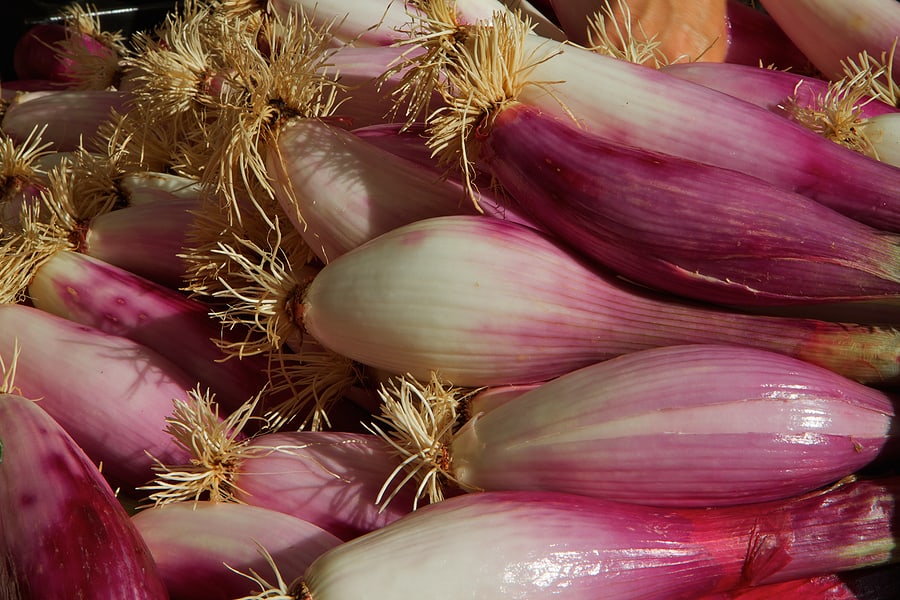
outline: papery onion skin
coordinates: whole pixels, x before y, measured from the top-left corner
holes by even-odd
[[[49,600],[73,598],[127,598],[131,600],[166,600],[168,596],[148,548],[98,468],[58,423],[33,400],[3,393],[0,397],[0,442],[2,446],[0,465],[0,597],[10,600]]]

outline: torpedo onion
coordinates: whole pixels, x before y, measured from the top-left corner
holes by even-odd
[[[129,94],[113,90],[99,90],[65,90],[22,93],[15,97],[6,110],[0,123],[0,129],[14,139],[20,141],[25,139],[36,125],[47,125],[42,139],[50,143],[55,151],[72,151],[82,146],[92,149],[99,149],[94,145],[101,126],[113,117],[113,113],[126,111]]]
[[[797,122],[825,138],[888,164],[897,165],[897,135],[893,130],[898,117],[895,98],[885,90],[879,88],[876,82],[886,77],[887,67],[861,60],[859,64],[847,65],[845,77],[829,82],[819,78],[794,75],[788,72],[738,65],[707,63],[671,65],[663,69],[668,73],[695,82],[743,99],[773,111]]]
[[[197,181],[190,178],[170,173],[157,172],[145,171],[128,172],[123,174],[118,182],[118,186],[121,191],[128,206],[132,206],[150,203],[162,200],[178,199],[183,200],[195,200],[199,198],[201,190]]]
[[[434,169],[426,168],[389,152],[343,129],[316,119],[294,119],[280,130],[275,148],[267,156],[268,172],[273,180],[276,195],[285,213],[321,261],[326,262],[393,228],[428,217],[456,214],[476,214],[475,209],[459,183],[441,177]]]
[[[429,119],[435,131],[433,148],[449,162],[472,160],[458,147],[463,134],[476,128],[484,111],[515,99],[567,120],[574,118],[579,125],[611,142],[653,150],[751,174],[789,191],[799,192],[849,216],[881,229],[900,230],[900,198],[894,191],[900,188],[900,170],[843,148],[767,110],[700,85],[673,77],[657,70],[608,57],[571,45],[559,45],[529,33],[529,26],[507,14],[497,14],[491,24],[465,29],[466,43],[440,45],[444,58],[442,70],[430,65],[426,72],[446,78],[447,110],[437,110]],[[439,35],[432,44],[442,43]]]
[[[789,498],[835,482],[870,464],[890,443],[894,424],[893,397],[816,366],[784,355],[742,346],[684,345],[637,351],[576,370],[541,385],[484,412],[474,412],[437,381],[422,383],[404,379],[382,390],[384,433],[405,459],[406,469],[429,491],[431,502],[442,500],[441,480],[468,490],[549,490],[654,506],[701,507],[743,504]]]
[[[67,87],[71,82],[70,70],[72,61],[70,57],[65,57],[55,45],[66,40],[69,33],[65,25],[57,23],[40,23],[31,27],[19,37],[13,50],[12,62],[16,79],[41,79],[56,83],[60,87]],[[86,36],[77,36],[87,47],[93,46],[93,40]],[[94,48],[100,50],[99,46]]]
[[[351,129],[353,134],[382,149],[413,162],[422,167],[434,172],[436,179],[446,179],[452,181],[457,185],[462,185],[463,181],[456,170],[448,170],[437,161],[427,146],[427,134],[424,124],[416,123],[405,125],[398,123],[383,124]],[[533,227],[540,228],[537,224],[531,221],[511,202],[502,190],[492,185],[490,177],[484,176],[477,179],[473,191],[477,191],[477,205],[479,210],[486,214],[518,222]],[[465,214],[469,212],[462,204],[456,214]],[[277,166],[273,174],[279,173]]]
[[[526,226],[486,216],[449,216],[426,219],[390,231],[328,263],[311,281],[292,310],[300,327],[325,347],[361,363],[393,373],[407,373],[425,380],[433,370],[456,385],[473,387],[541,381],[613,356],[645,348],[683,343],[727,343],[748,345],[785,353],[831,369],[853,379],[869,383],[896,380],[898,367],[897,331],[811,320],[761,317],[682,303],[633,287],[610,274],[586,264],[550,238]]]
[[[195,384],[178,366],[165,357],[126,338],[109,334],[21,304],[2,304],[0,308],[0,355],[9,363],[17,345],[20,349],[17,367],[16,387],[23,396],[40,400],[41,407],[63,427],[95,463],[102,463],[104,476],[119,484],[140,485],[152,479],[154,459],[177,464],[186,461],[189,454],[174,443],[166,431],[166,417],[173,412],[173,399],[184,397]]]
[[[693,509],[659,509],[550,492],[484,492],[456,497],[423,508],[401,520],[323,553],[293,587],[297,598],[307,600],[406,598],[437,600],[466,597],[594,600],[604,598],[655,600],[696,597],[745,585],[759,585],[896,561],[895,504],[897,479],[850,482],[798,498],[746,506]]]
[[[92,14],[88,8],[75,2],[61,9],[54,22],[34,24],[19,38],[13,50],[13,68],[18,79],[43,79],[56,83],[61,87],[76,89],[105,89],[118,87],[120,74],[119,60],[127,51],[122,33],[104,30],[96,10]]]
[[[759,66],[769,66],[773,69],[803,73],[810,73],[814,70],[809,63],[809,59],[803,54],[770,16],[740,0],[727,0],[726,17],[728,24],[728,50],[725,57],[725,63]]]
[[[327,431],[285,431],[256,437],[242,451],[246,456],[232,474],[235,497],[238,501],[287,513],[316,524],[343,539],[350,539],[379,528],[407,514],[412,508],[412,492],[401,494],[396,507],[381,511],[376,503],[379,491],[385,479],[397,465],[397,461],[387,444],[374,435]]]
[[[262,357],[244,357],[226,361],[227,356],[220,346],[219,340],[233,336],[209,315],[208,306],[181,293],[89,256],[73,252],[58,252],[40,265],[28,285],[27,296],[32,305],[42,310],[114,335],[126,337],[163,355],[177,364],[199,384],[215,393],[219,403],[229,412],[235,410],[249,398],[262,390],[268,382],[267,363]]]
[[[481,162],[525,212],[575,250],[638,283],[697,300],[732,305],[771,305],[845,300],[900,299],[900,237],[866,226],[800,194],[787,192],[746,174],[612,143],[523,104],[510,104],[488,116],[480,129],[478,143]]]
[[[270,559],[283,575],[292,579],[300,575],[318,555],[340,543],[340,539],[312,524],[282,513],[242,504],[200,501],[175,503],[141,510],[132,517],[132,522],[149,548],[171,600],[232,600],[248,593],[253,587],[252,573],[267,573]]]
[[[874,153],[880,161],[900,167],[900,112],[893,112],[879,115],[866,119],[859,128],[872,147]]]
[[[392,96],[402,81],[403,72],[392,73],[389,77],[381,77],[385,71],[408,55],[408,51],[403,47],[389,46],[342,46],[329,53],[327,71],[340,83],[336,102],[340,105],[336,111],[342,121],[347,121],[355,128],[383,123],[392,120],[392,114],[395,109]],[[433,92],[428,105],[437,106],[442,100],[439,94]]]
[[[49,172],[47,188],[41,192],[40,201],[18,213],[17,235],[3,241],[0,251],[6,256],[19,255],[21,267],[17,270],[6,270],[0,283],[7,297],[30,280],[31,275],[41,262],[56,252],[80,252],[172,288],[181,288],[186,276],[186,264],[180,255],[188,241],[188,233],[194,222],[194,211],[199,205],[199,198],[176,199],[116,208],[121,200],[118,192],[108,195],[81,188],[92,176],[73,169],[69,163],[65,162]]]
[[[220,422],[211,408],[211,397],[193,392],[190,402],[179,402],[166,430],[193,454],[190,461],[157,464],[155,479],[142,489],[149,492],[148,499],[158,507],[177,502],[207,499],[217,502],[237,502],[281,512],[314,524],[343,539],[350,539],[394,521],[412,510],[413,492],[405,490],[396,498],[397,506],[379,507],[376,502],[381,485],[399,464],[390,447],[383,439],[371,434],[334,431],[264,431],[249,438],[235,434],[244,430],[255,410],[253,401]]]
[[[817,105],[817,100],[828,92],[829,81],[812,76],[755,66],[727,63],[677,63],[661,68],[664,72],[723,92],[784,115],[788,103],[802,107],[811,107]],[[850,110],[856,111],[859,117],[866,118],[887,113],[895,113],[898,109],[881,100],[867,96],[853,100]]]
[[[193,219],[193,212],[198,206],[197,199],[184,199],[149,205],[136,205],[110,211],[92,218],[85,230],[80,251],[93,257],[128,270],[141,276],[176,289],[183,286],[185,275],[185,265],[181,257]]]
[[[44,402],[4,392],[0,397],[0,550],[0,598],[23,600],[98,597],[143,600],[165,600],[168,596],[148,548],[98,468],[61,425],[42,409]]]
[[[842,61],[864,51],[874,55],[888,50],[896,43],[900,30],[900,7],[893,0],[860,0],[850,3],[828,0],[794,0],[790,2],[764,1],[760,2],[769,14],[794,43],[827,78],[839,78],[843,71]]]

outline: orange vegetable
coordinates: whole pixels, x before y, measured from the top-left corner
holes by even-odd
[[[723,62],[729,45],[726,14],[727,0],[553,0],[552,5],[563,28],[571,40],[581,44],[589,44],[587,20],[592,20],[599,11],[606,17],[605,27],[609,38],[615,40],[619,38],[619,31],[629,30],[636,43],[651,40],[659,44],[657,48],[671,63],[692,60]]]

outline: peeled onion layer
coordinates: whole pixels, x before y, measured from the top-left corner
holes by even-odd
[[[43,403],[12,394],[1,394],[0,399],[0,556],[0,597],[11,600],[47,600],[67,598],[127,598],[137,600],[165,600],[168,596],[148,548],[103,476],[72,438],[42,407]]]
[[[880,229],[900,232],[900,170],[841,146],[766,109],[666,73],[602,55],[574,46],[560,46],[534,35],[524,35],[521,41],[523,52],[544,56],[558,49],[557,53],[536,65],[528,81],[564,81],[549,87],[535,85],[525,86],[516,98],[565,120],[574,115],[580,126],[610,141],[703,162],[756,176],[782,189],[806,195],[850,217]]]
[[[659,346],[690,343],[720,343],[741,344],[791,355],[866,383],[895,381],[900,367],[898,333],[891,329],[811,320],[756,316],[680,302],[631,286],[603,270],[591,266],[547,236],[525,226],[486,216],[449,216],[426,219],[390,231],[332,261],[321,270],[306,289],[295,313],[304,330],[322,345],[353,360],[394,374],[409,373],[424,382],[434,371],[454,385],[472,387],[540,382],[623,353]]]
[[[741,346],[691,345],[657,348],[628,354],[563,375],[482,414],[474,413],[448,446],[454,478],[471,489],[501,490],[542,489],[658,506],[693,507],[732,505],[780,499],[805,493],[853,474],[876,458],[893,435],[894,405],[886,393],[857,383],[822,368],[783,355]]]
[[[40,401],[42,408],[64,428],[95,463],[102,464],[103,473],[111,482],[132,486],[142,485],[153,478],[154,457],[167,464],[183,464],[190,459],[189,453],[166,432],[166,418],[173,413],[175,399],[184,399],[197,383],[166,357],[124,337],[111,335],[25,305],[0,304],[0,354],[9,365],[18,345],[19,353],[17,363],[15,385],[23,396]]]
[[[170,288],[81,253],[59,252],[40,265],[28,286],[28,295],[32,305],[42,310],[111,334],[128,338],[164,356],[175,363],[204,389],[209,388],[215,395],[217,404],[224,408],[223,414],[233,412],[263,389],[268,381],[266,361],[256,357],[241,357],[225,361],[226,355],[214,342],[229,335],[209,314],[209,307]]]
[[[527,105],[517,104],[501,111],[494,119],[482,147],[483,162],[519,205],[567,245],[638,283],[700,301],[734,305],[776,305],[843,300],[900,298],[900,237],[864,225],[802,195],[782,190],[746,174],[671,156],[622,146],[589,134]]]
[[[403,519],[323,553],[310,567],[304,577],[309,600],[373,600],[377,598],[445,600],[461,598],[584,600],[603,598],[654,600],[689,599],[746,585],[758,585],[894,562],[897,479],[879,481],[858,481],[786,501],[705,509],[660,509],[552,492],[484,492],[454,497],[425,507]]]
[[[321,553],[341,543],[340,539],[310,523],[283,513],[238,503],[199,501],[195,502],[180,502],[141,510],[132,517],[133,524],[149,548],[171,600],[230,600],[252,594],[255,590],[253,581],[244,576],[255,572],[267,579],[275,579],[262,551],[268,554],[282,576],[289,581],[300,576]]]
[[[308,431],[290,432],[285,431],[257,436],[248,444],[252,454],[241,461],[233,476],[236,499],[248,504],[282,512],[315,524],[343,539],[351,539],[394,521],[413,510],[413,492],[407,489],[383,508],[376,503],[380,489],[399,462],[388,444],[375,435],[333,431],[323,432]]]

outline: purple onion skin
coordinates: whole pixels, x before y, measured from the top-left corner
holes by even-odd
[[[802,497],[777,502],[712,509],[656,509],[550,492],[481,492],[448,499],[421,509],[403,519],[326,552],[315,561],[304,576],[312,600],[414,598],[427,588],[429,600],[460,598],[587,600],[602,598],[654,600],[695,599],[743,586],[766,584],[894,562],[897,478],[878,481],[856,481]]]
[[[167,287],[100,260],[76,252],[59,252],[37,270],[27,291],[31,304],[40,309],[110,334],[128,338],[161,354],[177,364],[204,388],[210,388],[225,415],[237,409],[262,389],[268,381],[266,361],[257,357],[248,357],[222,362],[226,355],[213,341],[229,334],[209,315],[207,306]]]
[[[777,113],[786,114],[785,106],[791,98],[795,98],[796,105],[802,107],[814,106],[818,97],[828,93],[828,82],[820,78],[756,66],[729,63],[694,62],[690,63],[675,63],[662,68],[664,72],[711,88],[752,103]],[[868,97],[856,103],[860,118],[868,118],[884,114],[897,112],[898,109],[883,101]]]
[[[449,445],[453,473],[463,484],[484,490],[543,489],[648,505],[680,507],[724,506],[782,499],[807,492],[849,476],[875,460],[894,436],[894,399],[885,392],[853,382],[830,371],[787,356],[741,346],[691,345],[666,347],[634,352],[563,375],[484,413],[474,413]]]
[[[670,154],[747,173],[765,180],[780,188],[808,196],[846,215],[880,229],[900,232],[900,169],[866,156],[826,139],[803,126],[755,105],[665,73],[572,46],[537,66],[532,73],[536,81],[561,79],[560,71],[573,74],[551,94],[542,86],[522,89],[519,101],[537,106],[563,119],[576,115],[583,126],[608,140]],[[535,36],[525,36],[525,48],[537,48],[542,40]],[[603,78],[604,86],[596,86],[594,76],[587,73]],[[565,114],[561,102],[571,114]]]
[[[199,207],[199,199],[194,198],[130,206],[99,215],[91,220],[83,244],[83,252],[164,285],[177,289],[185,284],[185,261],[178,255],[185,250],[187,237],[194,221],[194,211]]]
[[[731,305],[775,305],[900,296],[900,238],[866,226],[800,194],[788,193],[753,177],[725,169],[615,144],[582,131],[521,103],[500,112],[482,146],[482,161],[531,217],[577,251],[639,283],[696,300]]]
[[[686,343],[725,343],[745,345],[785,353],[831,369],[859,382],[897,383],[898,354],[897,333],[893,329],[814,320],[768,317],[684,302],[634,286],[586,262],[548,236],[525,226],[491,217],[460,215],[427,219],[392,230],[325,265],[307,287],[294,313],[307,333],[321,345],[361,363],[392,373],[409,373],[425,381],[435,369],[455,385],[476,387],[540,382],[590,364],[640,349]]]
[[[805,73],[810,72],[812,68],[810,61],[797,47],[770,16],[737,0],[727,0],[727,10],[726,15],[729,30],[728,49],[724,60],[729,63],[757,66],[761,63],[766,66],[772,65],[777,69]]]
[[[73,42],[77,41],[89,53],[96,56],[106,56],[114,60],[115,51],[88,35],[78,33],[58,23],[40,23],[30,28],[17,42],[13,52],[13,65],[16,76],[20,79],[38,79],[50,81],[60,87],[69,87],[78,82],[73,76],[73,59],[59,55],[58,44],[71,37]]]
[[[288,581],[300,576],[313,560],[323,552],[341,543],[339,538],[310,523],[286,514],[249,505],[224,502],[199,501],[178,503],[144,509],[133,515],[132,521],[150,549],[161,577],[169,591],[170,600],[231,600],[253,593],[254,583],[232,569],[248,574],[253,570],[269,580],[274,579],[269,566],[260,551],[260,547],[269,553],[282,576]]]
[[[345,540],[354,538],[394,521],[412,510],[413,494],[411,489],[405,489],[380,512],[376,500],[380,489],[398,463],[389,446],[376,435],[330,431],[326,432],[301,431],[272,433],[256,437],[249,445],[258,449],[281,447],[285,449],[243,460],[234,477],[236,496],[239,501],[292,515],[312,523]]]
[[[65,90],[34,92],[39,96],[31,96],[25,93],[12,102],[3,115],[0,129],[14,140],[20,143],[26,139],[36,125],[48,125],[41,137],[42,141],[50,143],[53,151],[74,151],[83,143],[88,150],[97,150],[92,144],[96,142],[97,133],[101,126],[111,118],[113,112],[126,113],[130,94],[113,90]]]
[[[445,177],[461,186],[463,182],[456,173],[449,171],[438,163],[425,143],[426,132],[424,124],[415,123],[408,127],[398,123],[388,123],[352,129],[352,133],[383,149],[433,171],[438,180]],[[476,176],[475,183],[478,190],[477,200],[480,209],[484,214],[538,228],[537,224],[533,222],[501,193],[494,193],[491,187],[490,177]],[[458,214],[470,214],[469,207],[461,206]]]
[[[196,386],[197,382],[166,357],[126,338],[111,335],[23,304],[0,305],[0,354],[9,365],[17,342],[20,351],[16,372],[16,386],[25,397],[40,398],[41,407],[62,425],[93,461],[103,464],[103,474],[116,485],[137,486],[145,484],[154,477],[152,467],[155,463],[148,453],[165,464],[184,464],[190,460],[190,453],[178,445],[166,431],[166,419],[174,410],[174,399],[186,399],[188,390]]]
[[[168,596],[148,548],[98,469],[59,424],[40,408],[40,403],[19,396],[0,394],[0,442],[2,446],[0,465],[0,597],[11,600],[49,600],[79,598],[127,598],[131,600],[165,600]]]

